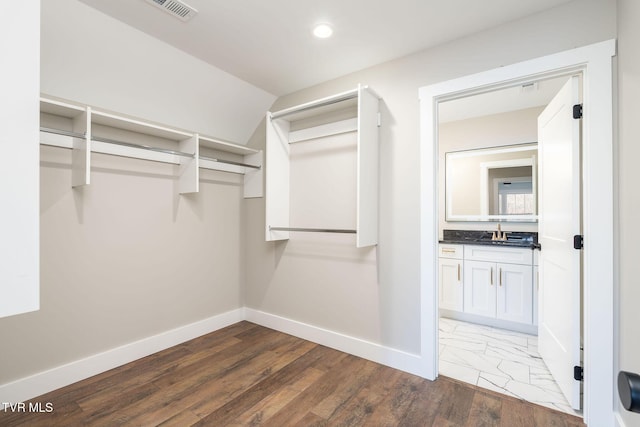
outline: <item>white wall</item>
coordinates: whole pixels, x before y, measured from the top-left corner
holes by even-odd
[[[618,314],[619,330],[619,369],[640,374],[640,343],[638,336],[640,293],[640,264],[638,260],[638,242],[640,238],[640,231],[637,223],[640,210],[640,193],[638,189],[640,174],[638,163],[640,156],[640,146],[638,142],[640,135],[640,108],[638,101],[640,94],[640,57],[637,52],[640,41],[640,3],[635,0],[618,0],[618,84],[618,127],[617,170],[617,221],[618,263],[614,266],[619,273],[618,278],[619,293],[618,298],[620,309]],[[627,427],[640,425],[640,414],[629,413],[620,407],[621,415]]]
[[[137,117],[151,119],[161,123],[244,144],[274,100],[274,96],[110,17],[76,0],[42,1],[41,89],[43,93],[109,109]],[[175,19],[176,31],[180,31],[181,21]]]
[[[37,312],[0,319],[0,336],[4,346],[0,356],[0,384],[8,382],[240,307],[241,239],[240,229],[242,185],[237,176],[208,171],[202,177],[200,194],[177,196],[177,166],[93,154],[92,185],[81,189],[71,189],[71,151],[58,148],[41,147],[40,214],[41,238],[41,308]]]
[[[264,227],[264,200],[245,201],[248,269],[246,279],[245,302],[248,307],[329,329],[396,349],[416,354],[420,352],[419,267],[421,262],[419,248],[419,156],[418,87],[615,37],[615,0],[591,0],[572,2],[549,11],[493,29],[401,59],[382,64],[278,99],[273,109],[279,109],[353,88],[359,83],[370,85],[382,98],[382,117],[380,165],[380,242],[374,254],[377,262],[374,275],[370,265],[362,262],[356,248],[348,249],[348,255],[333,259],[323,254],[296,259],[293,252],[301,242],[292,240],[288,243],[265,243],[262,234]],[[303,276],[321,267],[323,271],[323,283],[292,280],[297,275]],[[264,130],[259,129],[251,140],[251,144],[260,147],[264,145]],[[315,298],[322,292],[322,299]]]
[[[41,290],[41,309],[36,312],[0,319],[0,385],[241,307],[242,260],[242,177],[203,169],[199,194],[177,196],[178,166],[94,154],[91,186],[71,189],[70,150],[42,146],[40,164]],[[42,91],[51,95],[90,104],[166,124],[239,141],[246,141],[274,97],[118,22],[74,0],[42,1]]]

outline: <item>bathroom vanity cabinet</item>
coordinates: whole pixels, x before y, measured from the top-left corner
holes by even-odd
[[[534,289],[534,266],[533,251],[529,248],[466,244],[462,245],[448,244],[439,244],[439,300],[441,314],[447,317],[532,333],[536,333],[534,311],[537,307]]]

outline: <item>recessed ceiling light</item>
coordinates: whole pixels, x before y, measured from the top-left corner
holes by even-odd
[[[319,24],[314,27],[313,32],[314,36],[315,36],[319,38],[327,38],[331,36],[333,32],[332,28],[329,24],[323,23]]]

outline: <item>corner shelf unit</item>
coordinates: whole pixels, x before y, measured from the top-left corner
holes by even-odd
[[[172,128],[159,124],[66,101],[44,96],[40,98],[40,144],[65,148],[73,150],[72,159],[72,186],[77,187],[91,184],[91,153],[98,153],[180,165],[178,190],[180,194],[195,193],[199,192],[199,179],[200,169],[208,169],[234,173],[244,175],[244,198],[262,197],[263,172],[262,167],[263,152],[251,148],[191,132]]]
[[[380,125],[379,106],[379,97],[368,87],[360,85],[355,89],[275,112],[268,112],[266,120],[266,148],[265,153],[267,168],[265,177],[266,233],[266,241],[288,240],[292,232],[346,233],[356,235],[356,247],[375,246],[378,242],[378,191],[379,147],[378,129]],[[319,228],[307,227],[303,224],[290,225],[290,144],[350,132],[357,132],[356,211],[356,229]]]

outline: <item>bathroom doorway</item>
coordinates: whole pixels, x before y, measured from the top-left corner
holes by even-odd
[[[500,274],[499,283],[482,283],[487,257],[478,265],[468,258],[455,260],[459,273],[454,283],[447,279],[445,268],[452,263],[450,256],[441,252],[439,275],[440,304],[439,309],[439,374],[574,415],[581,415],[579,399],[570,404],[548,367],[552,355],[544,361],[538,345],[538,313],[543,307],[539,303],[540,277],[538,269],[538,252],[533,256],[533,248],[538,247],[539,218],[545,218],[538,208],[538,175],[566,177],[566,170],[553,171],[558,164],[546,160],[546,174],[539,174],[538,118],[571,76],[560,76],[554,78],[537,80],[506,88],[442,102],[438,106],[439,197],[439,234],[442,248],[458,248],[460,253],[473,258],[472,249],[489,248],[496,252],[497,260],[514,250],[529,258],[527,262],[506,260],[506,274],[496,267],[495,274]],[[515,277],[516,268],[522,270],[525,277],[502,286],[503,277]],[[486,296],[503,303],[502,313],[499,307],[484,300]],[[490,233],[496,234],[496,229],[506,240],[489,240]],[[571,302],[580,314],[581,300],[577,299]],[[452,232],[457,236],[464,236],[457,244],[451,237]],[[580,329],[578,325],[576,341],[580,342]]]
[[[421,266],[421,282],[422,332],[421,349],[423,376],[434,380],[438,374],[438,303],[437,276],[438,214],[433,207],[438,206],[437,107],[440,102],[526,83],[534,80],[577,73],[584,75],[585,113],[583,121],[583,140],[584,156],[582,161],[584,180],[582,209],[584,213],[583,226],[585,237],[583,250],[584,270],[584,418],[587,424],[608,425],[613,418],[613,410],[607,402],[611,402],[614,394],[613,361],[613,240],[612,236],[613,218],[613,205],[611,198],[613,184],[612,149],[612,58],[615,54],[615,40],[603,42],[428,86],[420,89],[421,113],[421,250],[423,262]]]

